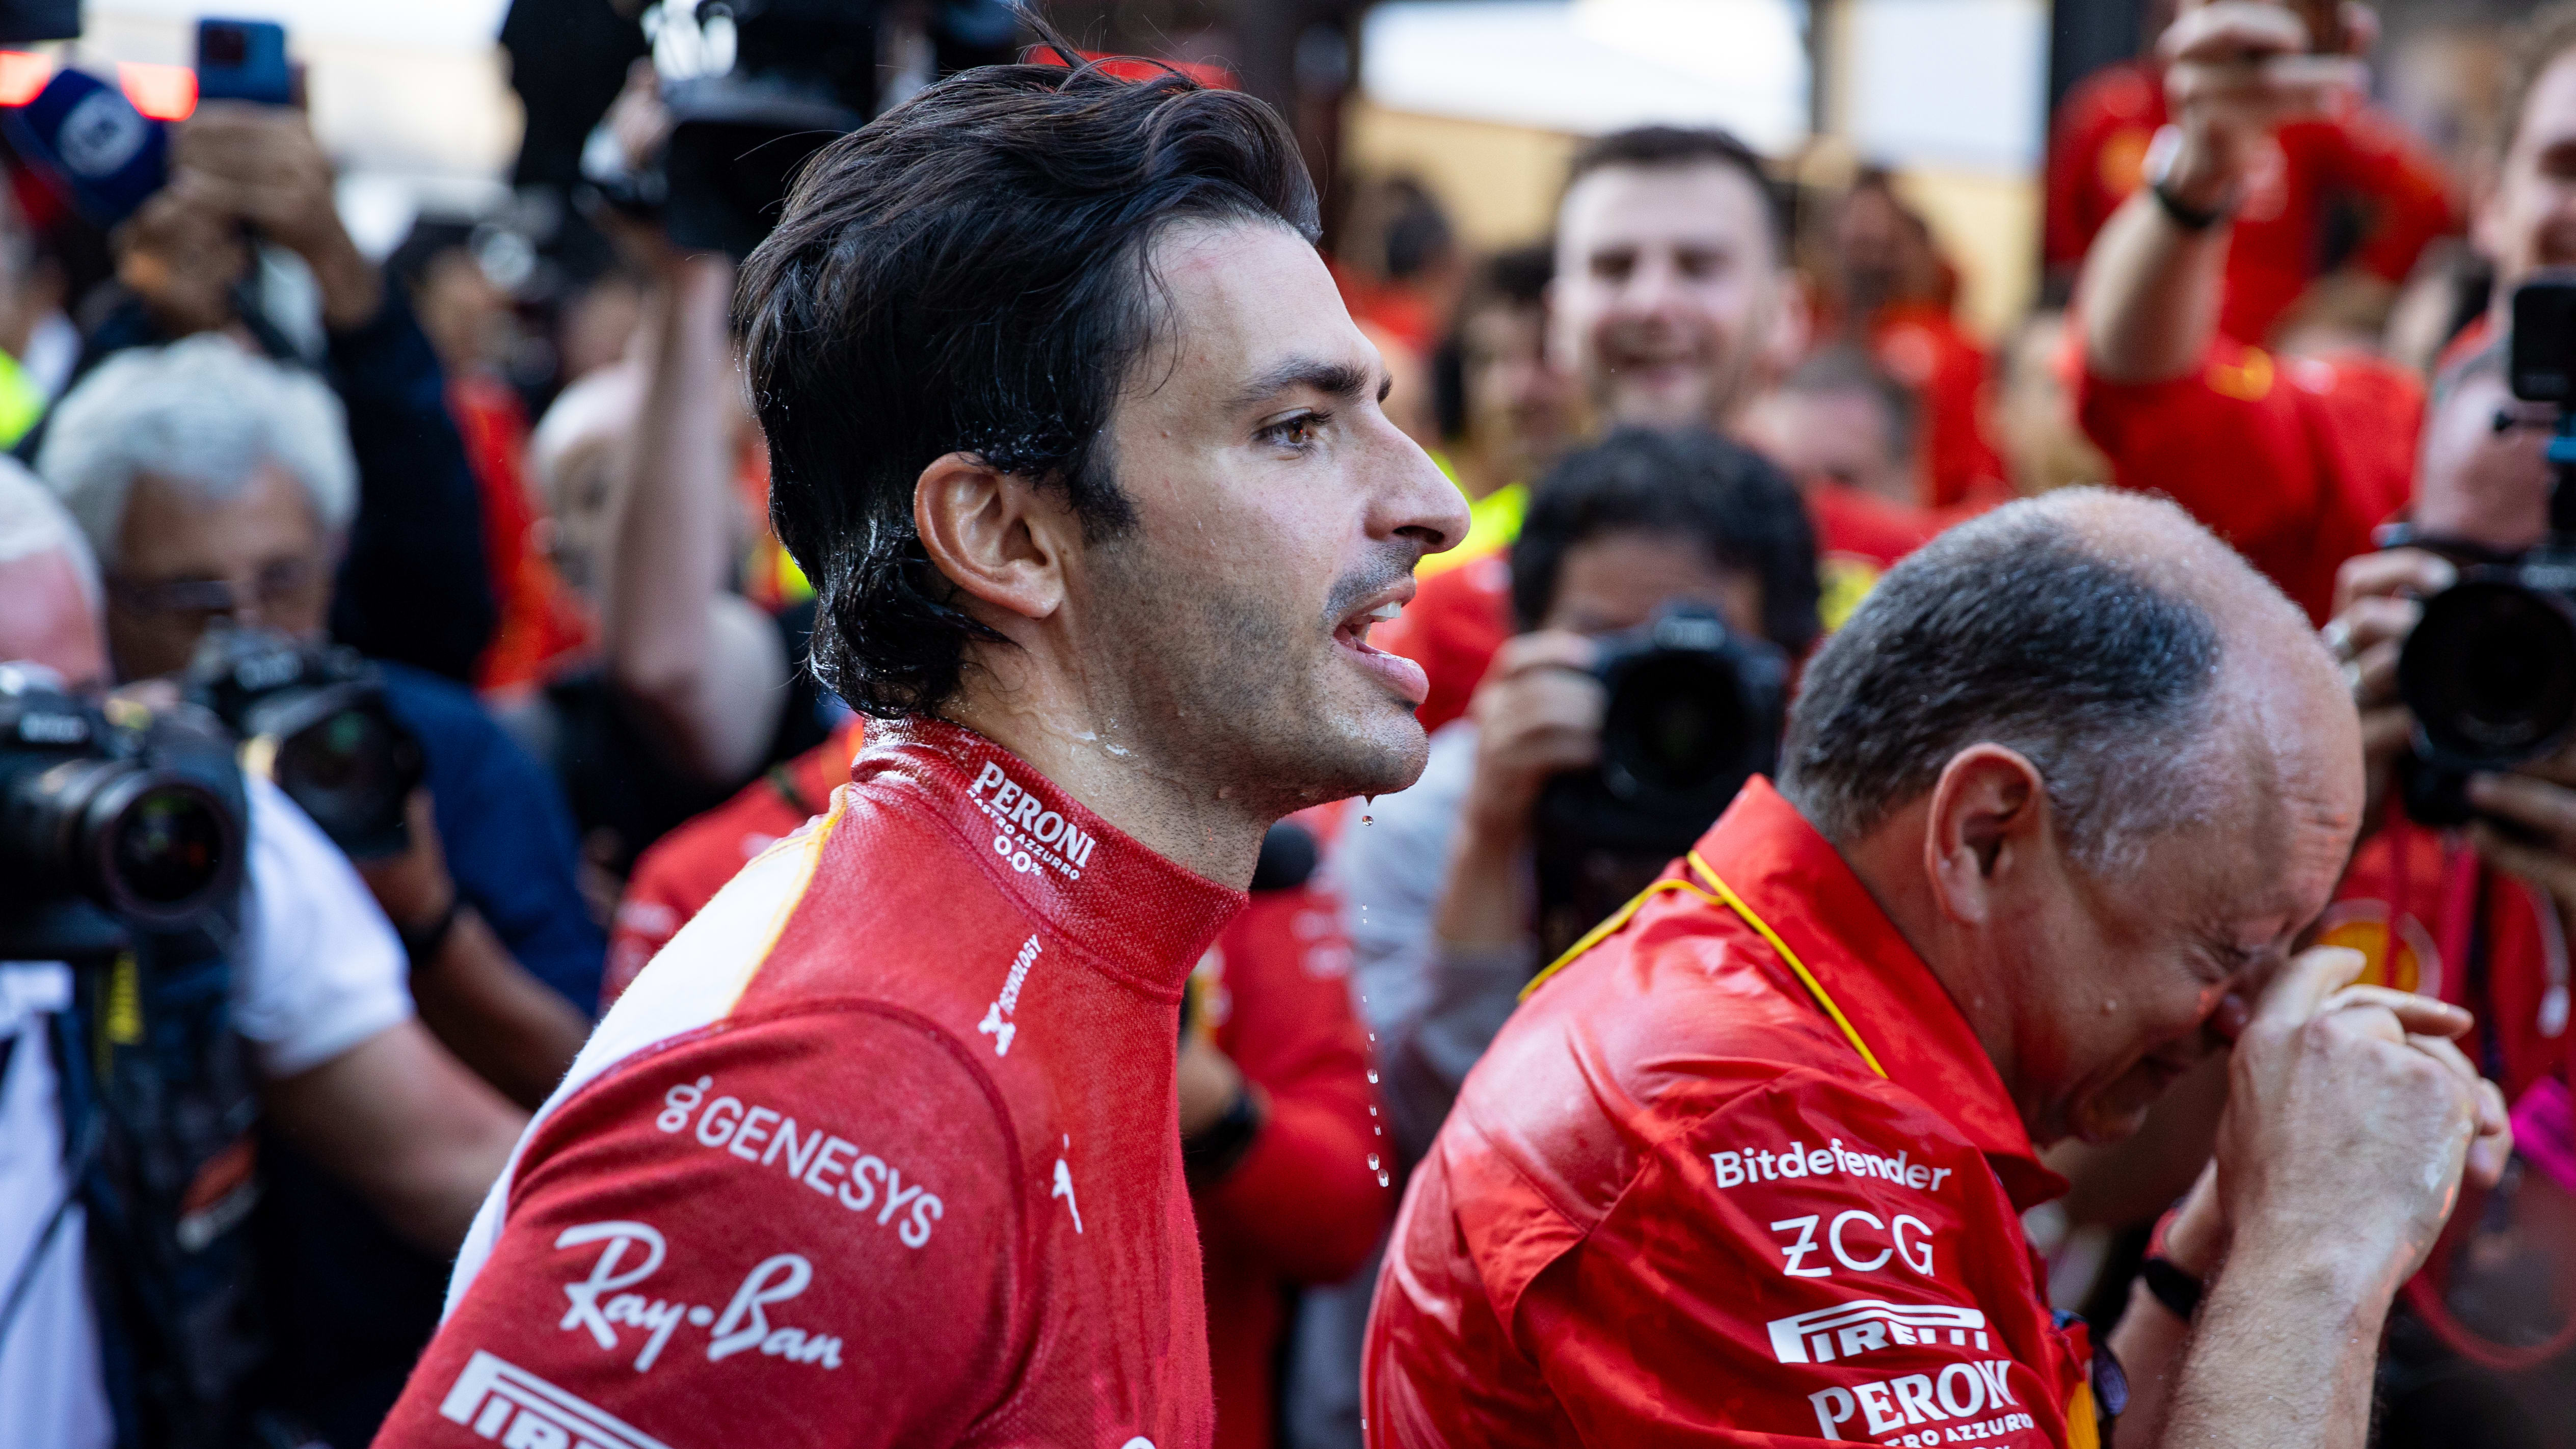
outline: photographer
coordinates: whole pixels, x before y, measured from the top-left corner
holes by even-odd
[[[301,110],[212,100],[171,134],[169,182],[111,235],[123,295],[89,331],[74,381],[117,352],[222,330],[323,367],[345,410],[347,443],[356,455],[359,485],[329,622],[333,636],[367,653],[467,681],[497,625],[474,479],[445,397],[438,359],[402,297],[351,240],[335,209],[333,170]],[[299,309],[303,287],[268,287],[276,252],[293,257],[310,276],[311,311]],[[269,295],[275,307],[245,315],[242,300]]]
[[[1637,628],[1675,602],[1707,606],[1733,631],[1800,656],[1818,635],[1815,551],[1794,485],[1759,455],[1710,435],[1628,429],[1564,459],[1541,485],[1512,554],[1513,604],[1524,632],[1502,646],[1465,719],[1436,733],[1423,778],[1411,789],[1374,803],[1369,827],[1347,831],[1334,865],[1356,954],[1354,986],[1377,1033],[1392,1127],[1403,1161],[1417,1158],[1447,1113],[1458,1086],[1543,960],[1532,851],[1540,792],[1552,777],[1597,763],[1606,694],[1592,670],[1599,637]]]
[[[2497,342],[2449,368],[2435,386],[2408,531],[2425,545],[2354,557],[2340,571],[2336,617],[2325,629],[2360,706],[2375,833],[2359,849],[2328,920],[2337,940],[2364,948],[2381,980],[2438,995],[2477,1014],[2472,1053],[2515,1105],[2517,1136],[2538,1145],[2567,1137],[2570,1039],[2565,938],[2576,917],[2576,751],[2560,748],[2515,768],[2471,775],[2466,798],[2477,814],[2463,832],[2447,832],[2409,819],[2400,782],[2419,729],[2398,690],[2399,660],[2430,599],[2459,581],[2462,563],[2517,556],[2546,539],[2552,476],[2541,452],[2546,432],[2506,386],[2506,346]],[[2453,1315],[2459,1284],[2419,1279],[2391,1333],[2391,1357],[2401,1371],[2387,1388],[2394,1445],[2427,1442],[2473,1415],[2485,1443],[2544,1443],[2539,1429],[2576,1411],[2565,1380],[2576,1272],[2576,1161],[2536,1148],[2526,1156],[2516,1192],[2484,1216],[2502,1227],[2480,1247],[2491,1264],[2516,1245],[2520,1271],[2546,1283],[2559,1311],[2527,1321],[2527,1332],[2462,1334]],[[2523,1351],[2499,1355],[2490,1341],[2502,1336]],[[2497,428],[2498,414],[2523,417],[2525,426]],[[2465,1247],[2452,1261],[2478,1266]]]
[[[0,1308],[0,1444],[89,1449],[116,1443],[228,1446],[249,1441],[255,1400],[248,1381],[265,1360],[266,1278],[254,1278],[249,1210],[271,1168],[255,1126],[298,1145],[426,1252],[450,1253],[526,1119],[445,1052],[415,1018],[402,986],[399,943],[346,861],[279,789],[248,777],[247,856],[236,946],[211,960],[180,954],[184,938],[138,933],[134,956],[106,970],[119,984],[103,992],[60,962],[0,962]],[[0,660],[24,660],[86,694],[106,684],[97,576],[75,527],[19,467],[0,460]]]
[[[80,523],[107,576],[107,638],[120,680],[159,679],[187,672],[216,623],[318,642],[330,612],[336,554],[355,507],[356,476],[338,401],[319,380],[210,335],[119,354],[92,372],[58,406],[37,463],[41,476]],[[522,1107],[543,1101],[586,1036],[605,946],[578,892],[572,829],[545,774],[510,743],[463,687],[397,664],[378,663],[386,705],[426,755],[426,788],[409,801],[409,846],[358,866],[404,943],[419,1016],[452,1052]],[[287,1317],[311,1413],[332,1422],[369,1423],[398,1390],[401,1371],[435,1321],[440,1265],[405,1253],[305,1164],[285,1161],[278,1196],[297,1293]]]
[[[2222,324],[2240,279],[2231,268],[2238,214],[2259,190],[2261,163],[2284,134],[2332,112],[2361,78],[2357,59],[2309,53],[2310,38],[2295,12],[2281,6],[2226,0],[2187,11],[2161,41],[2175,123],[2163,130],[2146,185],[2113,215],[2091,247],[2078,297],[2085,333],[2085,370],[2077,405],[2086,430],[2111,460],[2118,485],[2167,493],[2228,540],[2322,624],[2330,611],[2337,566],[2372,547],[2370,531],[2404,505],[2411,491],[2424,397],[2413,375],[2369,356],[2288,357],[2236,340]],[[2495,181],[2478,203],[2474,237],[2495,266],[2495,308],[2483,328],[2500,330],[2510,293],[2537,268],[2576,260],[2561,154],[2576,138],[2576,8],[2558,6],[2535,15],[2515,46]]]
[[[614,239],[647,283],[643,319],[628,358],[566,390],[537,428],[530,465],[550,499],[560,570],[596,611],[598,652],[567,661],[535,696],[506,712],[505,723],[563,781],[591,865],[621,884],[642,850],[686,820],[714,808],[764,768],[787,762],[825,739],[824,698],[801,660],[812,611],[798,606],[771,615],[732,585],[745,575],[779,571],[784,558],[766,522],[767,457],[744,400],[742,375],[727,315],[736,269],[724,255],[679,248],[659,222],[602,212]],[[605,125],[636,166],[664,145],[671,125],[649,67],[639,63]]]

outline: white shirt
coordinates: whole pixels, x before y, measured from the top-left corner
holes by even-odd
[[[274,1080],[317,1067],[412,1015],[400,942],[347,859],[274,784],[249,779],[249,845],[242,948],[231,984],[231,1015],[262,1073]],[[103,1449],[113,1441],[113,1424],[100,1372],[97,1324],[83,1280],[84,1223],[77,1204],[65,1214],[13,1323],[0,1335],[0,1445]],[[71,969],[61,963],[0,962],[0,1041],[17,1038],[0,1083],[0,1301],[21,1270],[68,1186],[56,1078],[43,1018],[70,1005]]]

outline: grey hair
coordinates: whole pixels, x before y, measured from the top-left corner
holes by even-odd
[[[99,560],[113,565],[128,494],[144,472],[166,477],[219,500],[242,492],[262,463],[274,463],[297,479],[326,533],[343,532],[357,509],[357,472],[341,403],[328,385],[312,374],[251,354],[220,334],[202,334],[163,346],[123,351],[98,366],[55,407],[36,464],[37,472],[80,525]]]
[[[2133,865],[2146,838],[2214,816],[2223,772],[2201,767],[2225,744],[2214,706],[2222,650],[2220,630],[2206,608],[2089,547],[2048,500],[2013,504],[1945,533],[1890,571],[1809,665],[1789,722],[1779,788],[1829,840],[1847,844],[1931,789],[1952,757],[1986,741],[2014,749],[2038,769],[2060,837],[2075,864],[2094,875]]]
[[[77,525],[31,472],[13,458],[0,453],[0,567],[23,559],[58,553],[68,558],[91,611],[102,608],[101,582],[93,554]]]

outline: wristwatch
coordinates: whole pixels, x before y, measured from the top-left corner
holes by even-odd
[[[2142,167],[2146,183],[2164,214],[2179,228],[2188,233],[2202,233],[2233,216],[2241,203],[2241,185],[2231,183],[2225,200],[2213,209],[2198,208],[2179,199],[2168,184],[2182,148],[2184,138],[2179,127],[2169,124],[2158,129],[2151,141]]]
[[[2193,1319],[2205,1294],[2204,1282],[2162,1255],[2152,1255],[2143,1260],[2140,1276],[2150,1294],[2168,1310],[2187,1322]]]
[[[1185,1177],[1193,1188],[1205,1188],[1224,1178],[1249,1151],[1262,1126],[1265,1116],[1258,1096],[1249,1080],[1244,1080],[1225,1113],[1199,1132],[1182,1137],[1182,1153]]]

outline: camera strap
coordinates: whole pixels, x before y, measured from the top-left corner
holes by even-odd
[[[1671,891],[1683,891],[1715,904],[1724,904],[1766,941],[1830,1018],[1875,1075],[1887,1078],[1885,1069],[1822,984],[1791,947],[1694,850],[1686,853],[1683,860],[1710,888],[1704,890],[1677,876],[1655,881],[1587,933],[1525,986],[1519,998],[1524,1001],[1553,975],[1623,927],[1656,895]]]

